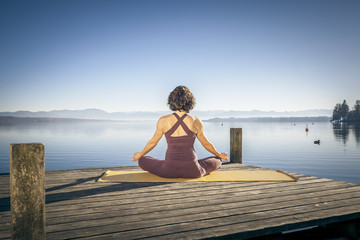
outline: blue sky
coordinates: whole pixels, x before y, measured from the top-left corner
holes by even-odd
[[[109,112],[167,110],[166,100],[169,92],[178,85],[187,85],[197,98],[196,110],[239,110],[292,111],[310,109],[331,109],[337,103],[346,98],[351,108],[360,95],[360,1],[352,0],[335,1],[329,0],[273,1],[269,0],[239,1],[219,0],[193,1],[129,1],[95,0],[11,1],[0,0],[0,111],[28,110],[33,111],[69,109],[99,108]]]

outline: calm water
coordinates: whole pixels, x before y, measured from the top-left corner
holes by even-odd
[[[219,151],[229,152],[229,128],[243,128],[243,163],[247,164],[288,171],[351,182],[360,184],[360,126],[342,124],[334,125],[330,122],[309,124],[309,133],[305,132],[306,123],[274,123],[236,122],[223,124],[206,122],[204,123],[206,135]],[[9,143],[42,142],[45,146],[46,170],[136,165],[131,161],[133,153],[141,150],[154,133],[155,121],[138,121],[136,122],[89,122],[67,123],[35,123],[0,126],[0,173],[9,173]],[[158,145],[149,155],[163,159],[166,148],[166,142],[164,136]],[[197,141],[195,147],[199,158],[210,156]],[[322,140],[320,145],[314,144],[314,140]]]

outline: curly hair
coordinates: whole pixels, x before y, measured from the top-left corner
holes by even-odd
[[[187,87],[183,86],[178,86],[169,94],[168,98],[168,102],[169,108],[173,111],[179,110],[183,110],[187,112],[187,113],[194,108],[195,104],[195,99],[193,95]]]

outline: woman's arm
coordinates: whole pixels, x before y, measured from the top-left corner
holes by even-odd
[[[157,123],[157,127],[154,135],[149,141],[141,152],[134,153],[132,162],[133,161],[136,161],[140,159],[141,157],[145,155],[153,149],[157,144],[162,137],[163,133],[163,118],[160,118],[158,122]]]
[[[205,149],[216,156],[224,160],[228,161],[228,154],[226,153],[219,153],[215,148],[211,142],[206,138],[203,128],[203,125],[200,119],[196,118],[195,122],[194,123],[195,128],[197,131],[197,137],[200,142]]]

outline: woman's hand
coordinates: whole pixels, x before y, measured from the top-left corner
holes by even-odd
[[[134,152],[133,159],[132,161],[138,161],[142,156],[140,152],[136,152],[135,154]]]
[[[222,160],[229,161],[228,154],[226,153],[221,153],[219,156]]]

